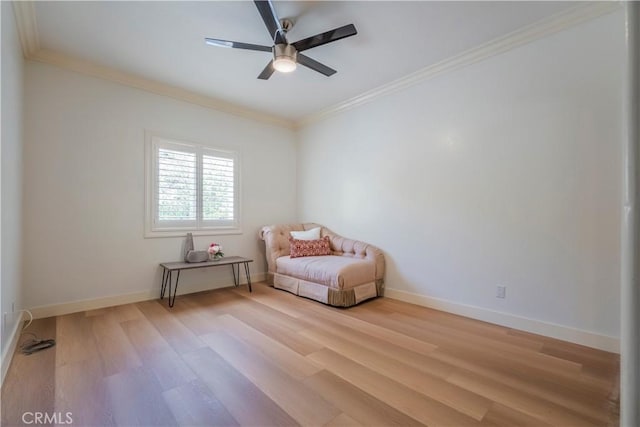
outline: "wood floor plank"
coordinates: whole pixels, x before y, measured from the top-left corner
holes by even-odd
[[[244,304],[238,304],[230,309],[229,313],[235,315],[242,313],[249,313],[281,328],[295,332],[308,327],[312,326],[304,319],[294,317],[248,298],[244,298]]]
[[[321,322],[323,330],[337,337],[339,337],[348,341],[402,362],[416,369],[444,379],[452,372],[452,367],[448,364],[434,358],[430,356],[432,350],[426,352],[427,354],[417,352],[402,347],[391,345],[388,341],[362,333],[358,330],[349,327],[341,326],[337,323],[327,321]],[[313,319],[315,318],[312,314],[309,318]]]
[[[153,325],[145,318],[140,319],[136,319],[123,322],[120,325],[139,357],[144,359],[154,354],[173,349],[170,345]]]
[[[616,382],[617,377],[614,373],[619,372],[619,355],[601,350],[591,348],[581,345],[567,342],[552,338],[515,330],[510,330],[508,335],[522,337],[533,336],[537,340],[544,344],[539,352],[559,358],[572,361],[582,366],[581,372],[594,378],[612,384]]]
[[[341,312],[322,310],[314,308],[313,313],[309,318],[325,322],[329,322],[339,327],[348,327],[357,331],[386,342],[394,346],[398,346],[418,353],[427,354],[437,348],[436,345],[387,329],[381,327],[348,315]]]
[[[105,376],[107,376],[133,368],[141,366],[141,362],[132,345],[120,324],[109,315],[102,316],[93,316],[87,318],[91,324],[91,327]]]
[[[189,383],[197,379],[197,376],[189,369],[171,346],[166,341],[149,321],[144,318],[140,318],[120,323],[123,329],[130,340],[140,358],[143,360],[144,365],[150,369],[156,377],[162,389],[167,390]]]
[[[619,371],[619,367],[616,360],[612,358],[603,358],[598,355],[593,355],[589,352],[582,351],[578,352],[552,345],[544,344],[541,352],[548,355],[566,360],[570,360],[583,366],[581,372],[596,378],[608,381],[614,376],[615,372]]]
[[[598,419],[604,422],[610,417],[606,408],[608,403],[605,396],[601,391],[595,394],[580,385],[579,378],[569,384],[566,379],[561,380],[557,377],[549,377],[546,372],[533,369],[522,370],[518,367],[496,361],[485,364],[477,364],[470,361],[468,356],[457,355],[458,357],[436,351],[432,356],[437,357],[442,356],[442,360],[460,368],[460,372],[468,371],[511,388],[525,392],[530,395],[561,405],[576,412],[584,414],[594,419]]]
[[[92,322],[88,321],[84,313],[76,313],[56,317],[56,340],[56,366],[60,366],[65,364],[87,360],[100,360],[100,356],[92,329]]]
[[[466,351],[443,349],[439,349],[433,352],[430,356],[443,362],[453,367],[457,367],[494,380],[515,388],[525,389],[530,393],[548,397],[553,400],[558,399],[561,395],[565,399],[572,399],[586,402],[602,400],[606,399],[609,394],[611,386],[594,380],[579,373],[555,373],[529,366],[517,360],[491,357],[485,354]]]
[[[105,382],[102,373],[102,362],[98,359],[88,359],[61,365],[55,371],[55,412],[65,414],[69,413],[74,425],[89,426],[115,426],[115,421]]]
[[[510,334],[510,328],[485,322],[467,318],[426,307],[406,303],[398,300],[387,299],[371,301],[375,304],[362,306],[363,309],[374,310],[379,306],[385,307],[396,313],[409,315],[418,319],[426,320],[431,323],[447,328],[452,332],[463,330],[473,334],[488,337],[516,345],[521,348],[526,348],[532,350],[539,350],[543,347],[544,343],[532,335],[522,335],[518,336]]]
[[[233,287],[229,287],[185,295],[184,298],[193,300],[197,304],[203,307],[213,308],[216,310],[222,310],[226,313],[230,309],[238,304],[245,304],[245,295],[249,294],[246,288],[242,287],[235,288]]]
[[[450,328],[436,325],[422,319],[413,318],[405,314],[395,313],[388,317],[399,320],[402,324],[413,325],[426,332],[427,331],[431,332],[433,337],[437,337],[438,347],[452,347],[456,348],[467,347],[473,347],[474,351],[483,351],[492,354],[498,354],[504,356],[516,358],[533,366],[543,367],[548,370],[556,370],[559,372],[580,372],[582,367],[579,363],[559,358],[528,349],[520,346],[494,339],[493,337],[480,336],[463,330],[454,331]]]
[[[181,353],[189,352],[203,347],[206,345],[183,324],[173,316],[169,315],[166,309],[160,305],[165,301],[148,301],[137,303],[137,307],[154,326],[167,342],[173,347],[176,352]]]
[[[580,372],[580,365],[570,362],[559,364],[557,358],[550,358],[537,352],[522,353],[518,352],[504,352],[496,348],[492,348],[488,345],[493,340],[482,341],[482,337],[476,337],[472,340],[465,340],[469,336],[462,330],[460,336],[446,335],[440,332],[435,332],[424,327],[390,316],[376,316],[376,313],[360,311],[352,314],[361,319],[425,341],[438,345],[438,351],[450,350],[460,354],[472,355],[476,357],[519,366],[524,370],[534,368],[546,372],[551,376],[563,376],[569,378],[575,378]]]
[[[551,427],[552,425],[541,420],[530,416],[503,405],[494,403],[482,421],[482,426],[501,427],[512,427],[516,426],[527,427]]]
[[[145,366],[149,368],[153,373],[158,381],[162,390],[168,390],[188,383],[197,379],[195,373],[186,365],[181,357],[172,349],[148,356],[145,360]]]
[[[277,315],[265,315],[264,311],[253,310],[254,306],[259,304],[252,304],[246,307],[243,306],[233,310],[232,315],[252,328],[277,341],[294,351],[302,355],[306,355],[322,348],[318,344],[295,332],[309,327],[305,324],[301,325],[294,320],[287,319],[284,321]]]
[[[509,329],[508,334],[511,336],[530,338],[534,339],[543,343],[543,347],[547,349],[554,349],[561,350],[566,353],[570,353],[576,355],[593,359],[598,359],[602,361],[607,361],[615,363],[618,359],[618,355],[610,352],[593,348],[578,344],[560,340],[555,338],[534,334],[529,332],[521,331],[513,329]]]
[[[123,305],[112,307],[112,311],[109,315],[113,316],[114,319],[119,322],[123,322],[133,320],[142,319],[144,316],[135,304],[127,304]]]
[[[326,370],[323,370],[304,380],[304,383],[326,398],[335,406],[363,425],[400,426],[422,426],[423,424],[405,414],[341,378]]]
[[[186,363],[207,386],[240,424],[247,426],[299,426],[297,422],[249,380],[209,347],[182,355]]]
[[[238,423],[222,404],[218,401],[210,390],[203,383],[198,380],[194,380],[186,384],[166,391],[163,394],[165,401],[180,426],[219,426],[223,427],[230,426],[238,426]]]
[[[311,363],[305,357],[247,325],[234,317],[229,315],[222,315],[217,318],[219,323],[224,331],[235,338],[240,339],[259,350],[265,357],[278,365],[286,367],[287,372],[296,379],[303,379],[320,371],[322,369]]]
[[[354,427],[363,426],[352,418],[347,415],[342,413],[324,426],[331,427]]]
[[[55,394],[55,410],[63,413],[70,412],[77,425],[114,425],[113,411],[103,379],[107,372],[113,372],[141,364],[135,354],[130,354],[132,348],[125,344],[118,348],[108,348],[106,353],[101,353],[100,349],[105,343],[98,343],[102,339],[110,339],[103,335],[101,328],[94,329],[96,322],[104,321],[105,317],[110,310],[103,310],[93,313],[90,317],[81,312],[57,317],[56,345]],[[117,330],[118,324],[112,321],[105,329],[105,335],[115,335],[114,341],[115,345],[127,340]],[[90,402],[85,402],[86,396],[91,396]]]
[[[323,366],[328,370],[366,392],[418,421],[428,425],[461,425],[468,426],[479,425],[478,421],[455,410],[448,406],[435,401],[391,379],[346,358],[330,350],[326,349],[311,354],[306,357]]]
[[[98,316],[102,316],[107,314],[114,308],[112,307],[103,307],[103,308],[88,310],[84,312],[84,316],[87,317]]]
[[[138,367],[106,377],[105,381],[108,395],[113,413],[113,417],[117,426],[177,426],[177,422],[164,400],[160,386],[153,374],[146,367]]]
[[[288,367],[268,360],[256,349],[235,339],[223,332],[207,334],[202,337],[205,342],[237,370],[243,374],[298,422],[303,425],[323,425],[339,415],[340,411],[330,404],[321,396],[295,379],[287,373]]]
[[[215,319],[219,315],[228,313],[228,310],[216,304],[208,306],[204,306],[197,302],[193,297],[186,296],[182,298],[180,305],[176,305],[168,311],[177,320],[191,331],[194,336],[198,336],[217,331]],[[211,301],[210,297],[208,300]]]
[[[280,298],[278,298],[274,292],[279,293],[271,288],[267,289],[256,287],[253,292],[245,297],[254,301],[262,304],[287,315],[294,318],[304,319],[305,315],[303,309],[299,307],[297,308],[286,301],[289,296],[285,295]],[[236,293],[241,293],[237,289],[232,291]]]
[[[493,401],[531,416],[549,424],[563,426],[580,426],[584,427],[602,425],[601,421],[595,420],[556,404],[527,394],[521,391],[469,372],[456,372],[449,377],[448,381],[468,390],[487,397]]]
[[[372,370],[377,373],[399,382],[405,386],[436,401],[453,408],[462,413],[479,421],[483,418],[491,405],[491,401],[477,394],[469,392],[442,379],[417,370],[397,360],[383,355],[318,329],[299,332],[318,341],[336,353]]]

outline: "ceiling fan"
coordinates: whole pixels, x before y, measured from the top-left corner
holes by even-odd
[[[306,50],[355,35],[357,31],[353,24],[347,25],[291,43],[286,40],[286,33],[294,26],[289,19],[279,20],[270,0],[255,0],[254,2],[265,24],[273,42],[273,47],[209,38],[205,38],[206,43],[213,46],[269,52],[273,53],[273,58],[260,74],[257,79],[268,80],[275,70],[286,73],[295,70],[298,63],[327,76],[331,76],[337,72],[335,70],[301,53]]]

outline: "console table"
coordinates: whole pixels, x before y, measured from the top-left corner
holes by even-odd
[[[236,287],[240,285],[240,264],[244,265],[244,268],[248,286],[250,292],[252,292],[249,268],[249,263],[254,260],[237,256],[225,257],[215,261],[208,261],[196,263],[178,262],[165,262],[159,264],[163,269],[160,300],[164,298],[167,285],[169,293],[168,298],[169,307],[173,307],[175,300],[181,270],[201,268],[216,267],[226,265],[231,265],[234,281]],[[172,280],[172,274],[177,271],[173,296],[171,296]]]

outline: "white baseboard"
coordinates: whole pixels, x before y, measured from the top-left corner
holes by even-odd
[[[399,290],[386,288],[384,295],[390,298],[447,312],[507,327],[550,337],[615,353],[620,353],[620,342],[619,338],[599,334],[552,323],[469,305]]]
[[[45,318],[69,314],[84,311],[132,303],[154,299],[158,297],[157,292],[140,292],[128,294],[81,300],[66,303],[38,306],[29,309],[32,313],[35,319]]]
[[[14,353],[17,346],[20,335],[20,332],[23,325],[24,315],[23,313],[20,313],[20,318],[15,324],[12,330],[10,338],[7,345],[1,355],[1,367],[0,388],[4,382],[5,377],[11,364]]]
[[[81,300],[58,304],[46,305],[35,307],[29,309],[32,313],[35,319],[57,316],[90,310],[150,300],[158,299],[160,292],[159,286],[148,291],[138,292],[134,293]],[[194,285],[180,285],[178,295],[181,295],[233,286],[226,282],[218,282]],[[252,283],[258,282],[266,280],[266,273],[259,273],[255,274],[251,274]],[[246,284],[246,280],[241,280],[240,284]]]

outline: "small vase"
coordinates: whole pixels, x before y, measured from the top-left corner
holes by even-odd
[[[219,261],[223,256],[219,254],[210,254],[209,256],[209,260],[212,261]]]

